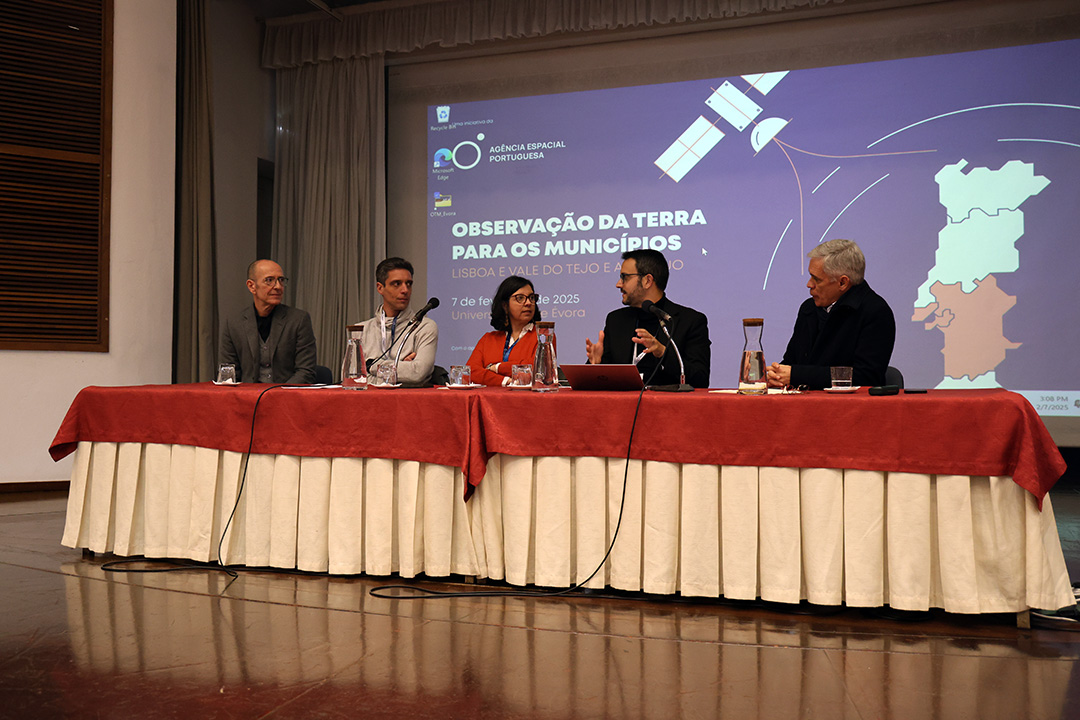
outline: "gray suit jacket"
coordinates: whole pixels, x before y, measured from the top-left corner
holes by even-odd
[[[275,310],[267,342],[270,350],[273,382],[291,384],[315,382],[316,344],[310,317],[307,312],[281,304]],[[261,339],[258,332],[254,305],[249,304],[244,310],[226,318],[222,328],[219,347],[219,362],[237,365],[237,382],[258,382]]]

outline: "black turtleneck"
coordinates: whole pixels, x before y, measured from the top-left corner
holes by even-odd
[[[260,315],[256,310],[255,314],[256,318],[258,332],[263,342],[267,341],[270,333],[273,318],[278,306],[274,306],[268,314],[264,317]]]

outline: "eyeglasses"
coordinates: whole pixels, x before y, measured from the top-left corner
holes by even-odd
[[[516,294],[511,296],[512,300],[519,304],[523,304],[527,301],[533,302],[534,304],[538,302],[539,295],[535,293],[531,294]]]
[[[805,385],[797,385],[797,386],[788,384],[781,391],[782,394],[800,394],[808,390],[808,386],[804,384]]]
[[[629,277],[640,276],[644,274],[638,273],[620,273],[619,277],[621,282],[625,283]]]
[[[269,276],[262,279],[262,284],[272,288],[276,283],[280,282],[283,287],[287,286],[288,282],[288,277],[277,277]]]

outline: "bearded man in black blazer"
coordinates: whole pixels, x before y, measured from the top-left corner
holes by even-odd
[[[680,365],[676,352],[666,352],[669,341],[655,315],[641,308],[646,299],[672,318],[668,323],[671,334],[684,362],[686,383],[696,388],[708,388],[710,367],[710,343],[706,316],[694,309],[676,304],[666,297],[665,292],[669,276],[669,266],[663,254],[651,248],[624,252],[617,289],[621,290],[623,307],[608,314],[604,329],[595,343],[586,337],[586,348],[589,364],[634,363],[650,385],[676,385],[680,383]]]
[[[289,384],[306,384],[315,382],[316,344],[310,317],[308,312],[281,304],[287,280],[280,265],[272,260],[256,260],[249,266],[246,284],[253,297],[253,303],[225,320],[221,333],[219,351],[219,362],[233,364],[237,370],[237,382],[259,382]]]

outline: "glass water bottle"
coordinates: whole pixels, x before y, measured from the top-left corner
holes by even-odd
[[[743,321],[744,345],[740,367],[738,393],[757,395],[767,393],[766,369],[762,345],[763,318],[745,318]]]
[[[363,323],[346,326],[346,345],[342,363],[341,376],[341,385],[346,388],[362,390],[367,388],[367,370],[361,341],[363,330]]]
[[[534,372],[533,390],[539,392],[557,391],[559,387],[558,366],[555,350],[554,322],[548,321],[541,321],[536,323],[537,340],[538,344],[533,366]]]

